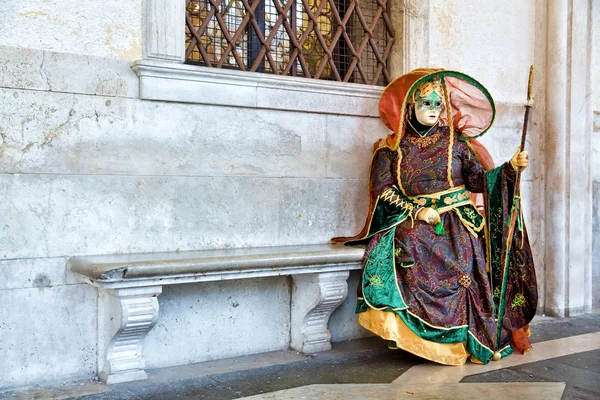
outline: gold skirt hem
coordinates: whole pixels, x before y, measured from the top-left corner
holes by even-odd
[[[359,324],[370,331],[385,339],[394,341],[399,348],[431,361],[446,365],[464,365],[470,354],[466,347],[466,343],[457,343],[447,344],[431,342],[420,337],[411,330],[401,319],[396,313],[377,310],[370,308],[364,312],[359,313],[358,320]]]

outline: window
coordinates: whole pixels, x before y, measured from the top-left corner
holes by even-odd
[[[228,68],[250,71],[385,86],[390,80],[388,62],[394,39],[394,33],[391,23],[386,0],[187,0],[186,13],[186,63],[218,68]]]

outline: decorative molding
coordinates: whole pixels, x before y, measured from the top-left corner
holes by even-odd
[[[295,111],[327,114],[378,117],[378,103],[384,87],[308,79],[212,68],[152,60],[139,60],[131,66],[139,77],[140,99],[150,100],[216,105],[264,109]]]
[[[331,334],[327,327],[329,319],[334,310],[346,299],[348,293],[347,280],[349,276],[348,271],[293,276],[294,286],[292,297],[291,336],[291,348],[304,353],[312,353],[331,350]]]
[[[185,0],[144,0],[143,33],[144,31],[143,44],[143,55],[144,59],[153,59],[166,60],[178,62],[183,62],[185,57]]]
[[[147,374],[144,370],[145,362],[143,355],[143,347],[146,336],[155,325],[158,319],[159,306],[157,296],[162,293],[162,286],[155,286],[151,287],[119,289],[105,291],[109,296],[105,298],[104,311],[101,315],[108,321],[115,320],[119,310],[121,316],[117,332],[113,335],[108,344],[105,355],[99,355],[99,360],[102,364],[99,368],[101,379],[108,384],[127,382],[136,380],[147,379]],[[110,334],[109,330],[112,324],[107,323],[100,327],[106,330],[99,332],[100,337],[109,338]]]

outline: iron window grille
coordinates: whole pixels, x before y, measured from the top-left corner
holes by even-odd
[[[244,71],[259,72],[384,86],[390,82],[388,64],[394,39],[394,35],[386,0],[187,0],[186,27],[186,62],[210,67],[238,69]]]

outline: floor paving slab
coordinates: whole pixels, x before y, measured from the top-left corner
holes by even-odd
[[[411,398],[415,399],[446,400],[450,399],[477,400],[492,398],[499,399],[511,399],[524,398],[531,399],[560,400],[566,385],[558,383],[481,383],[479,384],[435,384],[426,386],[414,384],[398,385],[385,384],[375,385],[371,384],[363,385],[348,384],[344,385],[314,385],[244,398],[246,400],[296,400],[305,399],[338,400],[356,399],[367,400],[386,400]]]
[[[584,352],[562,357],[554,358],[544,361],[525,364],[482,374],[467,376],[460,382],[522,382],[541,381],[566,382],[569,389],[573,394],[565,394],[565,398],[577,398],[575,393],[582,393],[595,396],[596,399],[600,399],[600,350]]]
[[[305,355],[290,351],[284,351],[148,371],[150,380],[107,386],[94,380],[73,382],[49,387],[0,393],[0,399],[63,399],[76,400],[125,399],[144,400],[175,399],[190,400],[194,399],[227,400],[313,385],[387,385],[402,375],[408,378],[415,369],[424,368],[426,364],[424,360],[405,352],[387,350],[387,343],[378,337],[335,343],[332,351],[311,355]],[[572,335],[584,335],[600,331],[600,313],[585,316],[562,319],[538,318],[533,325],[531,340],[534,344],[534,354],[540,355],[545,347],[557,347],[556,343],[567,343],[571,350],[560,354],[561,360],[526,358],[517,354],[501,361],[511,361],[511,365],[497,365],[500,369],[485,371],[485,367],[473,365],[474,371],[446,384],[478,385],[484,383],[538,383],[554,384],[553,380],[581,372],[582,380],[595,377],[600,367],[597,362],[599,355],[590,344],[595,336],[582,341]],[[595,388],[579,381],[566,379],[567,383],[563,399],[584,399],[599,398]],[[434,375],[438,367],[445,375],[459,367],[446,367],[429,364],[427,374]],[[530,373],[528,362],[540,362],[533,367],[536,373]],[[466,381],[477,375],[481,377],[478,381]],[[550,365],[548,372],[540,370]],[[416,382],[412,382],[418,386],[429,387]],[[559,341],[568,337],[572,339]]]

